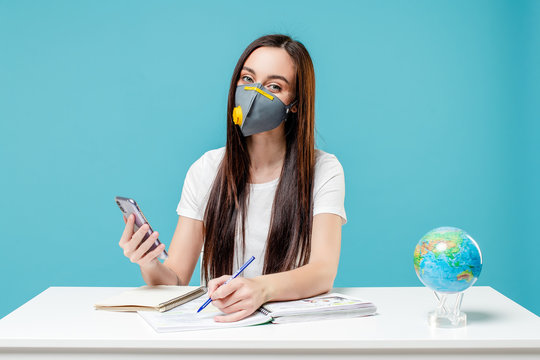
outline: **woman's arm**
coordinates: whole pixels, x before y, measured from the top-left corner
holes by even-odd
[[[197,220],[179,215],[177,226],[168,251],[169,257],[163,264],[174,272],[179,280],[177,285],[185,285],[189,284],[202,249],[204,240],[203,235],[203,221]]]
[[[314,216],[313,222],[311,252],[309,263],[296,269],[284,272],[260,276],[252,279],[236,278],[227,285],[218,287],[230,277],[229,275],[218,278],[209,282],[209,294],[213,300],[213,304],[229,315],[216,317],[216,321],[236,321],[249,315],[259,308],[263,303],[270,301],[277,301],[292,300],[314,296],[331,290],[338,269],[341,240],[341,229],[342,221],[339,215],[325,213]]]
[[[337,272],[339,262],[341,239],[341,227],[342,221],[339,215],[325,213],[314,216],[313,223],[311,251],[309,263],[304,266],[298,268],[290,271],[261,276],[261,281],[265,284],[266,294],[265,302],[270,301],[281,301],[298,299],[313,296],[330,291],[332,289],[334,280]]]

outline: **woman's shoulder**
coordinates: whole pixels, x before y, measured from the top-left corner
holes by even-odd
[[[225,147],[219,148],[207,151],[192,164],[190,170],[198,172],[209,172],[216,171],[220,164],[225,152]]]
[[[344,171],[342,165],[334,154],[331,154],[318,149],[316,149],[316,158],[314,178],[314,193],[318,192],[327,185],[337,181],[340,183],[344,181]]]
[[[333,172],[337,171],[340,172],[344,172],[341,164],[335,155],[331,154],[319,149],[315,149],[315,172],[317,177],[317,173],[322,174],[329,172]]]
[[[199,159],[199,160],[204,161],[211,163],[220,163],[224,155],[225,151],[225,147],[221,147],[216,149],[210,150],[204,153]]]

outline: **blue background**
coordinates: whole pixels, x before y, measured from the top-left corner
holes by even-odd
[[[0,316],[5,315],[50,286],[134,286],[143,284],[138,267],[124,257],[118,244],[124,225],[114,199],[115,194],[134,197],[168,246],[178,217],[175,212],[188,166],[206,151],[224,145],[227,90],[234,65],[244,48],[255,38],[268,33],[286,33],[303,42],[311,53],[316,71],[317,147],[336,155],[345,169],[347,223],[343,229],[342,255],[335,286],[422,286],[413,269],[413,249],[428,230],[442,225],[459,227],[470,233],[483,250],[484,266],[478,285],[488,285],[540,315],[540,290],[535,277],[540,273],[538,226],[540,195],[540,105],[540,1],[269,1],[200,2],[162,1],[0,1],[0,194],[2,242]],[[198,283],[198,271],[191,282]]]

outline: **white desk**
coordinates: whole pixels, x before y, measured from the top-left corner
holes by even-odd
[[[431,291],[423,287],[391,288],[356,288],[334,289],[340,292],[371,300],[378,306],[378,315],[369,317],[290,324],[270,324],[252,327],[158,334],[135,313],[119,313],[93,310],[93,303],[127,288],[51,287],[8,315],[0,321],[0,358],[44,358],[57,359],[78,357],[108,359],[177,358],[247,359],[256,356],[262,358],[287,357],[322,358],[374,358],[379,359],[400,358],[431,359],[435,357],[463,359],[474,358],[518,358],[540,359],[540,318],[489,287],[474,287],[466,291],[462,308],[468,315],[468,326],[460,329],[431,329],[427,324],[427,313],[436,307],[436,299]]]

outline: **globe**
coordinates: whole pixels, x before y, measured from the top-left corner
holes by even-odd
[[[479,247],[472,237],[464,231],[458,228],[452,227],[440,227],[430,231],[421,238],[416,247],[414,253],[414,265],[416,273],[422,283],[434,291],[445,294],[457,293],[465,290],[474,284],[477,280],[482,268],[482,256]]]

